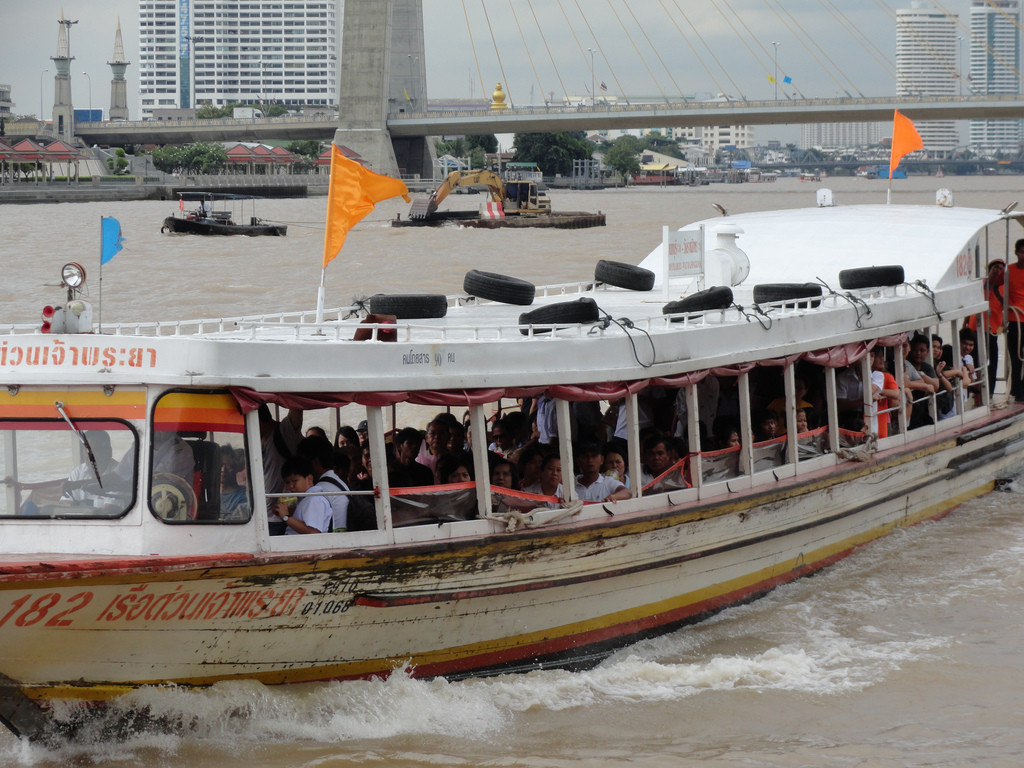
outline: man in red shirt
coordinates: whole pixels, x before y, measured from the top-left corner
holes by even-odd
[[[1008,287],[1006,299],[1009,312],[1007,327],[1007,348],[1011,363],[1011,375],[1009,395],[1019,403],[1024,403],[1024,382],[1022,382],[1022,352],[1021,348],[1022,336],[1022,324],[1024,324],[1024,238],[1016,240],[1015,247],[1016,262],[1006,268]]]

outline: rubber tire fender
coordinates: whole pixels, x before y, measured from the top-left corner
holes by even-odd
[[[448,308],[447,297],[442,294],[379,294],[369,297],[369,313],[377,315],[393,315],[397,319],[412,319],[441,318],[445,316]]]
[[[799,308],[816,307],[820,305],[820,298],[822,294],[822,286],[817,283],[778,283],[776,284],[758,284],[753,287],[753,299],[756,304],[772,303],[784,301],[790,299],[817,299],[809,302],[798,302],[784,305],[788,308],[798,307]]]
[[[518,323],[522,326],[533,326],[533,334],[548,333],[555,329],[551,327],[545,327],[541,324],[569,325],[596,322],[599,318],[599,310],[596,303],[593,299],[584,297],[574,301],[564,302],[543,306],[520,315]],[[531,329],[524,327],[520,329],[523,335],[529,335]]]
[[[655,283],[655,272],[641,267],[626,263],[601,259],[595,265],[595,281],[626,289],[637,291],[650,291]]]
[[[662,310],[663,314],[698,313],[712,310],[725,309],[733,304],[733,292],[729,286],[714,286],[691,295],[664,305]],[[683,318],[674,318],[673,322],[680,322]]]
[[[527,306],[533,303],[536,291],[534,284],[521,279],[501,274],[472,269],[466,273],[464,278],[463,289],[467,294],[481,298],[508,304]]]
[[[839,279],[840,287],[846,290],[899,285],[905,282],[905,273],[902,265],[885,265],[877,266],[844,269],[839,272]]]

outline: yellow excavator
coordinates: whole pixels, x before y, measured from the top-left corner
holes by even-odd
[[[413,202],[409,215],[410,219],[426,219],[433,216],[441,202],[457,187],[470,186],[487,186],[493,202],[500,203],[506,215],[530,215],[549,214],[551,210],[550,199],[546,193],[538,190],[536,181],[504,181],[494,172],[487,170],[465,170],[451,172],[429,198],[420,198]]]

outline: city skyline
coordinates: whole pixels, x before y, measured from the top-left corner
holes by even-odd
[[[451,0],[425,1],[427,91],[430,99],[480,99],[502,81],[514,105],[542,104],[545,98],[593,98],[598,83],[604,83],[597,96],[687,96],[712,97],[721,90],[738,97],[769,100],[781,86],[780,100],[787,92],[810,97],[895,94],[896,23],[878,7],[849,0],[836,3],[856,29],[837,32],[836,19],[811,0],[784,2],[784,14],[772,15],[761,5],[743,0],[692,10],[677,2],[700,31],[700,39],[690,33],[684,46],[678,28],[686,23],[673,9],[673,22],[655,25],[656,11],[673,3],[639,2],[586,19],[557,15],[563,4],[548,4],[535,21],[523,6],[514,17],[506,10],[489,9],[485,19],[477,3],[465,3],[474,35],[467,35],[462,3]],[[76,108],[109,108],[112,53],[118,16],[122,25],[126,57],[137,65],[128,69],[128,101],[131,119],[139,118],[139,59],[138,0],[91,0],[75,3],[40,0],[4,11],[15,28],[22,31],[0,57],[0,82],[11,84],[15,114],[50,116],[58,22],[61,12],[78,23],[70,28],[72,93]],[[958,37],[969,40],[969,0],[935,4],[959,15]],[[745,14],[730,25],[716,12],[724,7]],[[501,46],[495,54],[487,24],[500,31]],[[786,128],[782,126],[759,130],[758,139],[769,139]],[[867,55],[874,47],[887,55],[880,62]],[[908,1],[887,3],[891,10],[911,7]],[[870,31],[869,43],[858,42],[857,32]],[[519,28],[529,43],[530,57],[526,55]],[[714,64],[716,58],[729,60],[724,70]],[[634,52],[633,45],[647,51],[642,59]],[[634,10],[643,29],[625,11]],[[738,23],[759,32],[750,36]]]

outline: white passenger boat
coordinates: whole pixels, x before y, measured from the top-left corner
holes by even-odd
[[[869,350],[884,346],[903,386],[903,341],[915,331],[936,332],[954,344],[965,319],[987,309],[981,287],[991,243],[1008,237],[1018,214],[942,206],[832,206],[823,190],[818,208],[716,217],[668,234],[640,266],[602,261],[581,283],[534,289],[526,280],[472,271],[462,295],[376,297],[365,307],[257,317],[103,326],[101,334],[89,333],[89,309],[76,290],[79,268],[66,267],[65,333],[40,334],[38,326],[9,326],[0,343],[0,365],[8,391],[0,402],[0,444],[5,482],[0,515],[0,718],[14,732],[35,738],[74,725],[94,707],[53,707],[57,699],[101,704],[143,685],[204,686],[240,678],[272,684],[368,678],[408,665],[416,676],[455,676],[593,664],[616,647],[690,623],[822,568],[896,528],[939,516],[1022,469],[1024,425],[1020,406],[990,403],[983,344],[977,347],[979,380],[942,421],[932,400],[922,403],[932,422],[911,430],[906,407],[893,408],[887,437],[876,437],[868,387],[853,415],[866,416],[867,432],[849,428],[838,396],[852,377],[870,381]],[[385,472],[373,474],[374,529],[271,537],[258,412],[261,406],[352,414],[367,422],[372,467],[387,467],[394,404],[469,411],[476,481],[415,490],[389,488]],[[541,395],[554,406],[564,478],[572,478],[571,422],[576,403],[620,401],[632,475],[631,499],[580,505],[573,482],[565,482],[562,500],[508,494],[488,482],[487,420],[495,411]],[[686,451],[658,477],[644,483],[641,435],[647,407],[678,392]],[[741,445],[711,446],[701,421],[712,380],[732,392]],[[754,440],[754,414],[769,395],[783,397],[785,438]],[[797,434],[797,378],[814,390],[820,425]],[[222,475],[244,479],[225,490]]]

